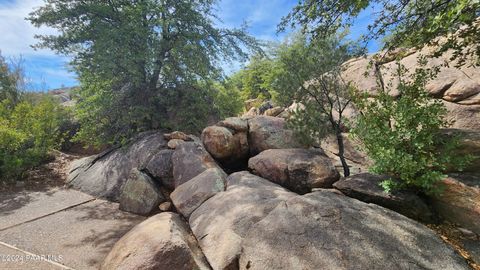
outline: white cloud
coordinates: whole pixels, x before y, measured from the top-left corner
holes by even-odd
[[[3,55],[8,56],[15,56],[22,55],[26,57],[31,56],[52,56],[56,55],[52,51],[45,49],[35,51],[30,46],[38,42],[33,35],[40,34],[54,34],[56,30],[44,27],[38,28],[34,27],[29,21],[25,20],[29,13],[33,11],[36,8],[43,5],[43,0],[16,0],[12,2],[0,2],[0,49]]]

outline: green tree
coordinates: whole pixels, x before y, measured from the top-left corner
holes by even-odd
[[[418,68],[412,77],[407,80],[403,79],[406,72],[403,67],[398,64],[398,77],[400,81],[398,87],[400,96],[396,99],[389,94],[390,85],[386,84],[382,87],[379,95],[374,100],[365,95],[358,95],[356,104],[362,113],[352,131],[353,135],[362,140],[364,149],[375,164],[369,169],[376,173],[390,175],[391,179],[383,182],[382,184],[386,191],[399,188],[412,187],[429,192],[436,191],[436,182],[442,179],[446,170],[451,166],[462,169],[471,158],[467,156],[457,156],[454,152],[459,142],[440,135],[440,129],[448,124],[445,120],[446,108],[439,100],[432,100],[425,89],[426,82],[435,75],[435,71],[422,68]]]
[[[30,13],[29,20],[36,26],[49,26],[59,30],[59,35],[39,36],[40,42],[37,46],[50,48],[60,53],[74,55],[73,66],[79,75],[83,87],[89,88],[88,84],[95,78],[94,88],[101,88],[101,103],[97,106],[104,106],[103,102],[116,107],[95,110],[100,114],[90,118],[79,117],[84,129],[102,124],[100,136],[106,141],[118,141],[139,130],[155,128],[156,125],[167,126],[168,108],[159,104],[165,104],[165,99],[177,96],[170,91],[178,89],[191,91],[191,97],[199,97],[203,94],[193,93],[202,82],[221,78],[221,62],[225,60],[244,59],[247,55],[245,49],[259,50],[258,41],[245,33],[245,29],[227,29],[216,27],[214,9],[215,1],[209,0],[191,1],[163,0],[119,1],[73,0],[47,0],[45,5]],[[80,102],[96,102],[97,98],[90,99],[90,95],[96,95],[97,90],[87,89],[81,95]],[[88,112],[80,112],[80,115],[93,115]],[[170,102],[181,102],[177,98]],[[113,118],[113,122],[106,121],[106,119]],[[95,122],[97,118],[105,121]],[[191,108],[177,108],[187,110]]]
[[[473,55],[477,55],[477,64],[480,64],[480,23],[478,19],[480,12],[480,2],[476,0],[350,0],[300,0],[298,5],[284,18],[279,26],[280,31],[284,30],[289,26],[295,27],[300,26],[304,33],[320,38],[329,36],[338,30],[347,28],[352,25],[359,14],[368,8],[374,8],[375,13],[372,12],[372,21],[369,25],[364,40],[368,42],[389,35],[384,45],[384,49],[388,51],[395,48],[406,46],[416,46],[421,47],[427,44],[440,44],[439,49],[435,53],[441,53],[452,47],[455,52],[454,57]],[[455,35],[449,35],[447,39],[441,40],[437,38],[455,32]]]
[[[334,36],[320,40],[309,40],[303,35],[297,35],[293,40],[280,46],[276,54],[277,67],[273,81],[277,94],[277,100],[286,105],[293,100],[299,101],[306,108],[295,111],[288,121],[290,127],[299,135],[308,142],[318,142],[327,135],[333,133],[336,137],[339,148],[339,157],[342,163],[345,177],[349,175],[349,168],[344,156],[344,146],[342,132],[344,125],[344,112],[350,103],[350,85],[344,82],[341,76],[342,64],[347,60],[363,52],[356,44],[343,40],[341,36]]]

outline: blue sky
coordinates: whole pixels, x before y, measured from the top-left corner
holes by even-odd
[[[52,51],[44,49],[40,50],[34,50],[30,46],[35,43],[34,34],[55,34],[54,30],[46,28],[37,29],[24,19],[34,8],[42,5],[43,0],[0,0],[0,48],[2,55],[8,59],[21,56],[24,62],[25,70],[31,89],[38,91],[43,91],[64,86],[73,86],[78,84],[75,74],[70,72],[68,67],[69,57],[56,55]],[[286,15],[297,2],[297,0],[220,0],[217,13],[226,27],[239,27],[245,21],[250,25],[249,32],[257,38],[270,41],[280,41],[284,35],[277,36],[276,28],[282,16]],[[351,37],[356,38],[365,30],[370,18],[370,9],[360,14],[356,24],[351,29]],[[369,50],[374,52],[377,48],[376,44],[370,44]],[[237,69],[239,64],[225,68],[230,69]]]

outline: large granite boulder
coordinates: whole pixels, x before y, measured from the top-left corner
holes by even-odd
[[[119,205],[120,210],[146,216],[156,209],[160,203],[165,201],[167,201],[157,186],[149,176],[135,168],[131,172],[131,173],[124,187],[120,196]]]
[[[430,68],[436,66],[440,67],[438,75],[429,82],[426,87],[427,91],[435,98],[442,99],[446,105],[448,110],[447,118],[453,121],[452,128],[480,130],[480,69],[470,65],[469,61],[459,67],[455,67],[455,63],[450,60],[451,54],[447,53],[438,58],[429,58],[425,67]],[[342,75],[346,81],[350,82],[360,90],[368,93],[372,96],[377,95],[378,86],[374,71],[371,67],[370,63],[374,56],[372,55],[367,57],[354,59],[345,63],[345,69]],[[392,61],[386,60],[381,63],[380,67],[384,81],[392,84],[391,95],[398,96],[399,92],[395,89],[399,81],[397,74],[397,63],[392,56]],[[406,56],[399,62],[404,66],[407,71],[412,72],[418,67],[418,60],[423,56],[428,55],[431,48],[426,47],[420,50],[412,50],[402,53]],[[443,64],[449,62],[448,66]]]
[[[281,202],[295,195],[279,186],[259,177],[246,172],[239,172],[230,175],[227,179],[227,188],[225,192],[220,192],[206,201],[191,214],[189,221],[190,225],[204,253],[213,269],[238,269],[238,256],[242,253],[241,244],[244,236],[252,225],[261,220]]]
[[[348,133],[342,133],[342,136],[344,144],[344,156],[346,160],[352,174],[355,173],[365,172],[371,163],[366,154],[359,149],[360,142],[351,138]],[[339,156],[338,158],[339,151],[337,139],[335,135],[329,135],[321,140],[319,144],[324,151],[327,156],[331,158],[334,163],[335,167],[342,173],[343,171],[343,167],[341,163]]]
[[[172,156],[174,188],[175,188],[188,181],[194,177],[198,175],[204,171],[210,168],[219,168],[218,164],[215,161],[211,156],[205,149],[201,143],[195,141],[191,142],[190,141],[180,144],[175,150]]]
[[[340,175],[330,160],[321,149],[305,149],[297,148],[295,149],[270,149],[262,152],[249,160],[248,164],[253,173],[278,184],[292,191],[303,194],[309,192],[314,188],[326,188],[331,187],[333,183],[339,179]]]
[[[162,186],[166,187],[167,189],[174,190],[173,172],[172,157],[174,150],[168,149],[164,149],[153,155],[149,162],[147,164],[144,169],[147,172],[156,180],[160,182]]]
[[[217,126],[225,127],[232,130],[236,132],[248,132],[248,124],[247,120],[243,119],[239,117],[230,117],[217,123]]]
[[[227,174],[219,168],[212,168],[206,170],[189,181],[177,187],[170,195],[170,197],[177,210],[186,218],[188,218],[194,210],[198,208],[201,204],[214,195],[225,190]]]
[[[405,190],[401,191],[395,191],[387,194],[380,185],[380,183],[389,177],[365,173],[345,177],[332,185],[344,194],[348,196],[362,201],[368,203],[373,203],[379,205],[397,212],[413,219],[427,222],[431,222],[433,216],[429,208],[421,198],[413,192]]]
[[[152,270],[169,270],[174,269],[178,270],[207,269],[211,269],[197,244],[196,239],[192,236],[186,223],[181,219],[179,215],[172,213],[161,213],[150,218],[139,224],[121,238],[115,245],[106,258],[102,265],[101,269],[106,270],[129,270],[133,269]]]
[[[66,185],[96,197],[99,197],[118,202],[122,190],[132,169],[142,167],[149,161],[152,156],[162,149],[166,147],[166,143],[161,132],[150,132],[141,134],[129,144],[121,148],[113,148],[95,156],[84,158],[71,164]]]
[[[249,133],[248,138],[251,155],[255,155],[267,149],[278,149],[299,148],[303,147],[302,143],[298,141],[298,138],[294,135],[293,131],[286,128],[285,119],[277,117],[265,116],[257,116],[248,120],[249,128]]]
[[[227,127],[217,126],[209,126],[203,130],[201,138],[206,150],[216,159],[224,163],[232,163],[247,159],[249,154],[249,149],[247,135],[247,131],[236,131]]]
[[[467,262],[427,227],[385,208],[346,197],[326,190],[293,197],[281,203],[262,220],[251,226],[243,238],[241,255],[239,261],[239,269],[259,270],[270,269],[300,270],[305,269],[421,269],[469,269]]]
[[[480,177],[473,175],[453,175],[441,181],[440,185],[443,191],[436,195],[432,196],[432,204],[435,210],[445,219],[453,223],[455,223],[480,235]]]

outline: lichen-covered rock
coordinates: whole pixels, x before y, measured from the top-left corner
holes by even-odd
[[[190,270],[195,269],[204,270],[211,269],[197,244],[196,239],[192,236],[186,223],[181,219],[179,215],[172,213],[161,213],[150,218],[139,224],[121,238],[114,246],[104,261],[101,267],[102,270],[130,270],[134,269],[151,270]]]
[[[159,132],[149,132],[141,134],[129,144],[122,148],[113,149],[107,150],[100,154],[86,158],[72,164],[69,170],[67,185],[71,187],[96,197],[104,198],[113,201],[118,202],[123,187],[132,169],[144,167],[151,157],[166,146],[166,142],[163,138],[163,134]]]
[[[145,216],[151,213],[161,202],[165,201],[165,198],[159,189],[150,177],[137,169],[132,169],[131,173],[124,187],[120,196],[119,210],[125,211]]]
[[[208,199],[216,194],[225,190],[227,174],[220,169],[216,168],[212,168],[206,170],[189,181],[177,187],[170,195],[170,197],[177,210],[186,218],[190,216],[192,212]]]
[[[175,188],[188,181],[194,177],[198,175],[204,171],[210,168],[219,168],[218,164],[215,161],[205,149],[201,143],[195,142],[186,142],[178,146],[172,155],[173,173],[174,184]]]
[[[323,189],[303,196],[295,196],[281,203],[263,219],[249,228],[242,241],[242,251],[239,262],[239,269],[259,270],[270,269],[300,270],[305,269],[357,269],[361,270],[384,269],[470,269],[464,259],[427,227],[394,212],[379,206],[365,203]]]
[[[323,151],[319,149],[300,149],[270,149],[262,152],[249,160],[248,165],[253,173],[280,185],[295,192],[303,194],[309,192],[314,188],[326,188],[331,187],[333,183],[339,179],[339,174],[328,157],[324,155]]]
[[[169,149],[164,149],[155,154],[146,165],[145,170],[153,177],[161,183],[161,185],[171,190],[175,189],[174,188],[173,175],[172,156],[174,151]]]
[[[227,191],[218,193],[206,201],[191,214],[189,221],[190,225],[204,253],[213,269],[238,269],[238,257],[241,253],[241,247],[242,239],[251,226],[266,216],[279,203],[297,194],[288,191],[277,185],[259,177],[246,172],[239,172],[230,175],[227,179]]]
[[[278,149],[299,148],[304,146],[299,142],[297,137],[294,135],[293,131],[286,128],[285,119],[276,117],[266,116],[258,116],[248,120],[249,130],[248,140],[251,154],[255,155],[267,149]]]
[[[431,223],[433,215],[427,205],[419,196],[412,192],[407,190],[398,191],[394,191],[390,193],[386,193],[379,183],[389,178],[388,177],[367,173],[363,173],[343,178],[332,185],[344,194],[348,196],[362,201],[368,203],[373,203],[379,205],[397,212],[413,219]]]

